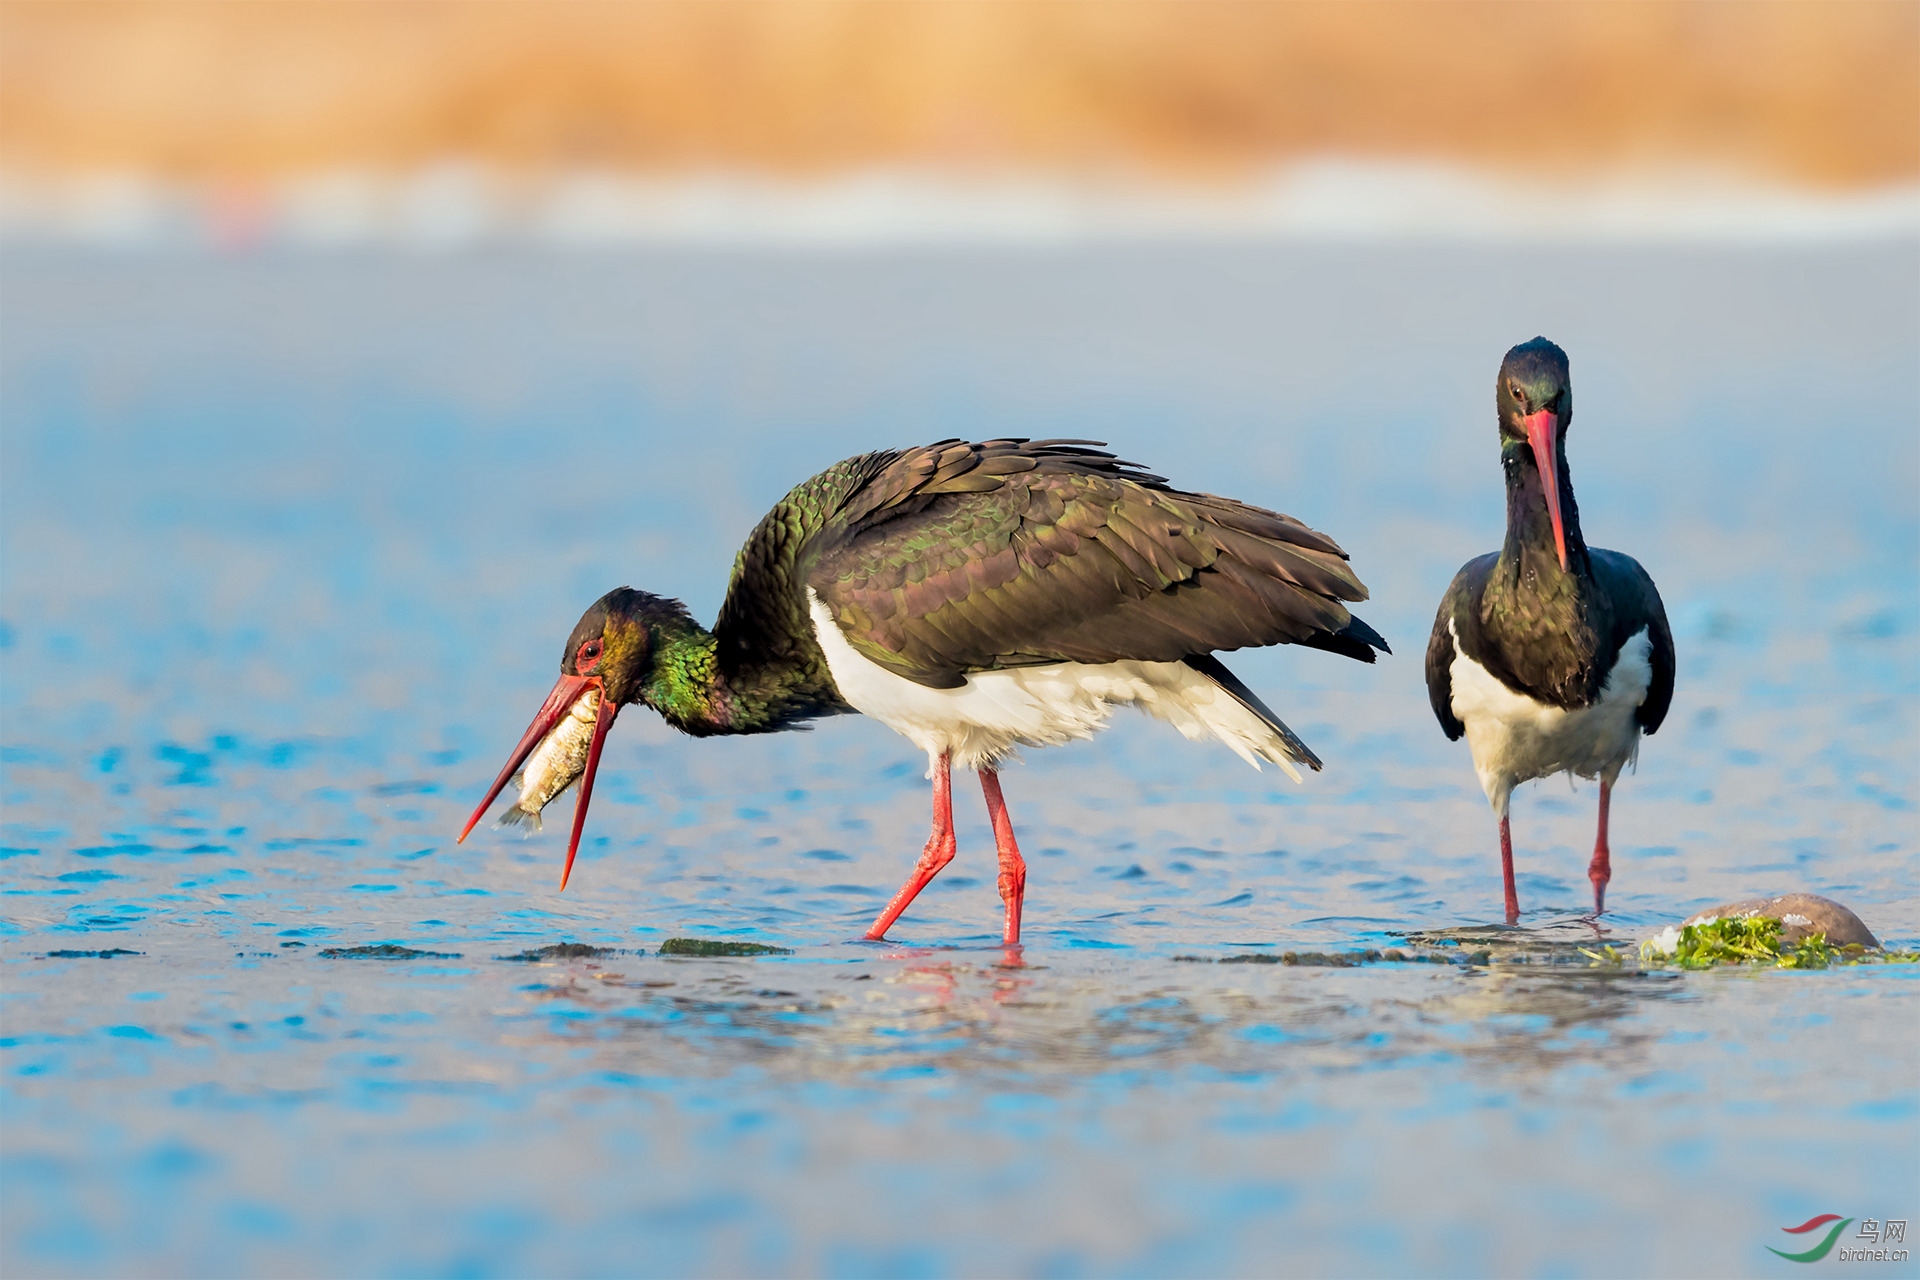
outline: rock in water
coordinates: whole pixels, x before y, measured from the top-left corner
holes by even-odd
[[[1782,921],[1780,940],[1783,944],[1796,944],[1811,934],[1824,932],[1828,945],[1836,947],[1855,945],[1876,949],[1881,945],[1860,918],[1846,906],[1823,896],[1805,893],[1792,893],[1770,898],[1757,898],[1704,909],[1686,919],[1681,926],[1709,923],[1715,920],[1769,917]]]

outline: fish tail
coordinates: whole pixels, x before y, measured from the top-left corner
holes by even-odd
[[[540,811],[524,808],[516,804],[503,811],[499,819],[499,825],[506,826],[529,824],[535,833],[542,831]]]

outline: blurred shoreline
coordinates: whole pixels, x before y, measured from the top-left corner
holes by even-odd
[[[0,171],[0,245],[123,250],[170,249],[323,251],[370,247],[439,252],[496,243],[577,250],[635,246],[730,246],[838,250],[924,246],[1024,246],[1212,241],[1782,244],[1896,240],[1920,237],[1920,182],[1835,192],[1698,174],[1652,173],[1553,181],[1455,165],[1324,158],[1283,166],[1253,178],[1205,183],[1098,181],[1039,171],[964,178],[940,170],[874,168],[809,180],[718,170],[669,176],[586,170],[534,179],[460,162],[392,174],[345,170],[257,182],[195,183],[124,172],[38,177]]]
[[[1567,180],[1623,172],[1731,172],[1757,183],[1838,192],[1920,181],[1920,5],[1911,0],[1554,0],[1122,0],[159,0],[0,0],[0,167],[19,174],[131,173],[188,184],[277,183],[349,169],[412,174],[454,158],[500,174],[755,172],[798,183],[863,172],[1122,174],[1175,185],[1257,179],[1275,166],[1331,155]]]

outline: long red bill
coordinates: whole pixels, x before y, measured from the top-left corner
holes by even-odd
[[[605,739],[619,707],[602,695],[583,775],[579,782],[573,820],[560,887],[563,892],[568,882],[587,813],[598,765]]]
[[[1557,473],[1557,416],[1550,410],[1542,410],[1523,419],[1539,472],[1553,531],[1560,566],[1564,572],[1567,568],[1567,555]]]
[[[562,675],[488,791],[459,834],[456,843],[461,843],[478,823],[517,770],[567,713],[585,690],[602,684],[597,678]],[[611,715],[604,715],[597,720],[593,754],[596,760],[604,723],[611,720]],[[591,783],[591,764],[586,781]],[[577,841],[578,826],[576,822],[575,837]]]

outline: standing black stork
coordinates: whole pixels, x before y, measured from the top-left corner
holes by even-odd
[[[1596,915],[1602,912],[1611,869],[1607,818],[1612,787],[1624,766],[1637,755],[1640,734],[1656,732],[1672,701],[1675,667],[1672,637],[1657,588],[1637,561],[1622,554],[1585,545],[1563,445],[1572,412],[1569,363],[1565,351],[1541,336],[1508,351],[1496,380],[1496,403],[1507,492],[1507,532],[1503,548],[1464,564],[1440,604],[1425,661],[1431,706],[1450,741],[1466,734],[1478,777],[1499,821],[1507,924],[1519,921],[1509,821],[1509,797],[1518,783],[1563,772],[1600,780],[1597,838],[1589,869]]]
[[[867,932],[876,941],[955,853],[949,778],[953,764],[978,769],[996,840],[1007,944],[1018,943],[1026,873],[995,770],[1018,745],[1044,746],[1093,735],[1119,704],[1133,703],[1195,740],[1212,734],[1257,768],[1264,758],[1299,779],[1294,763],[1322,763],[1213,653],[1290,642],[1370,662],[1385,640],[1344,606],[1368,596],[1334,541],[1289,517],[1226,498],[1184,492],[1083,440],[1001,440],[870,453],[844,461],[793,489],[757,526],[740,552],[714,629],[700,627],[680,602],[621,587],[589,607],[567,640],[557,685],[461,834],[462,841],[523,764],[521,799],[507,819],[530,816],[578,778],[580,788],[561,886],[570,874],[606,733],[621,706],[643,702],[691,736],[772,732],[815,717],[857,710],[882,721],[929,754],[933,828],[912,874]]]

